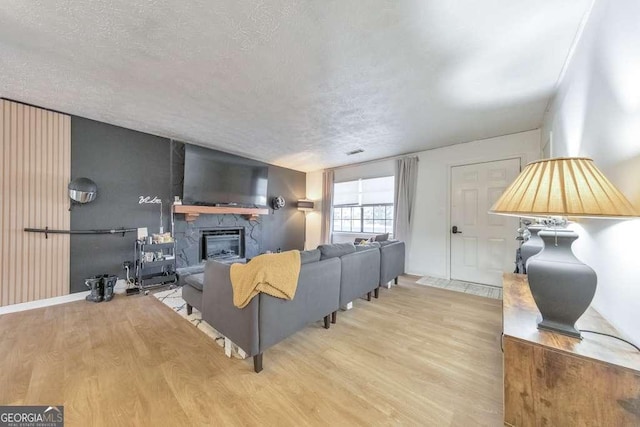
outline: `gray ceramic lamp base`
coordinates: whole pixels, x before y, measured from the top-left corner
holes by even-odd
[[[578,238],[577,233],[567,229],[546,229],[539,232],[538,236],[544,241],[544,247],[541,252],[529,259],[527,267],[528,279],[532,295],[543,319],[537,326],[541,329],[545,329],[581,339],[580,331],[574,326],[576,322],[588,308],[595,294],[597,283],[597,277],[595,271],[576,258],[571,249],[572,242]]]
[[[521,245],[521,253],[522,261],[525,267],[525,273],[528,260],[540,252],[544,246],[544,242],[542,240],[537,234],[546,227],[542,225],[531,225],[527,227],[527,228],[531,234],[529,239]]]

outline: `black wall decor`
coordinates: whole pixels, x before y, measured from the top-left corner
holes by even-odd
[[[156,196],[163,201],[163,231],[171,231],[170,214],[174,196],[182,196],[182,185],[184,177],[184,143],[175,141],[79,117],[73,116],[71,124],[71,178],[85,176],[95,181],[98,187],[98,196],[92,203],[74,207],[71,213],[71,229],[95,229],[147,227],[149,233],[158,233],[160,225],[160,207],[156,204],[139,204],[139,196]],[[305,237],[304,214],[296,209],[295,202],[306,194],[306,177],[304,173],[269,165],[268,197],[282,195],[287,201],[286,207],[250,223],[238,216],[203,215],[193,224],[186,223],[182,214],[175,215],[177,248],[190,248],[198,228],[231,224],[246,226],[252,240],[247,249],[251,257],[266,251],[303,249]],[[86,291],[84,279],[97,274],[114,274],[124,278],[123,261],[133,261],[135,233],[125,235],[87,235],[71,236],[70,292]],[[188,249],[182,253],[178,250],[178,265],[199,261],[188,254],[195,251]]]

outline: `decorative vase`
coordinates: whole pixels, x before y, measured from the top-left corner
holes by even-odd
[[[539,231],[544,230],[545,226],[541,224],[536,225],[530,225],[526,228],[530,231],[530,238],[521,245],[521,252],[522,262],[525,267],[525,274],[527,271],[527,266],[528,262],[533,256],[537,254],[542,250],[544,246],[544,242],[538,235]]]
[[[538,328],[550,330],[574,337],[581,338],[580,332],[575,326],[576,322],[588,308],[595,294],[597,283],[597,276],[594,270],[577,259],[571,249],[574,240],[578,239],[578,234],[570,230],[545,228],[537,234],[543,240],[544,246],[541,252],[529,259],[527,269],[529,285],[536,304],[542,315],[542,321],[538,324]]]

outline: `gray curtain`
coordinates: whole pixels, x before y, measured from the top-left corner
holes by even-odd
[[[411,237],[411,230],[414,219],[418,166],[418,157],[407,157],[396,160],[395,170],[394,223],[394,238],[405,242],[405,247],[409,250]]]
[[[331,226],[333,207],[332,209],[333,202],[334,170],[327,170],[323,172],[322,207],[321,239],[321,244],[326,244],[331,243]]]

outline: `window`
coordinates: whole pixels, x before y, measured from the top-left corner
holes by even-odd
[[[394,197],[394,176],[343,182],[334,184],[333,225],[333,232],[367,233],[376,234],[393,232],[394,207],[393,203]]]

